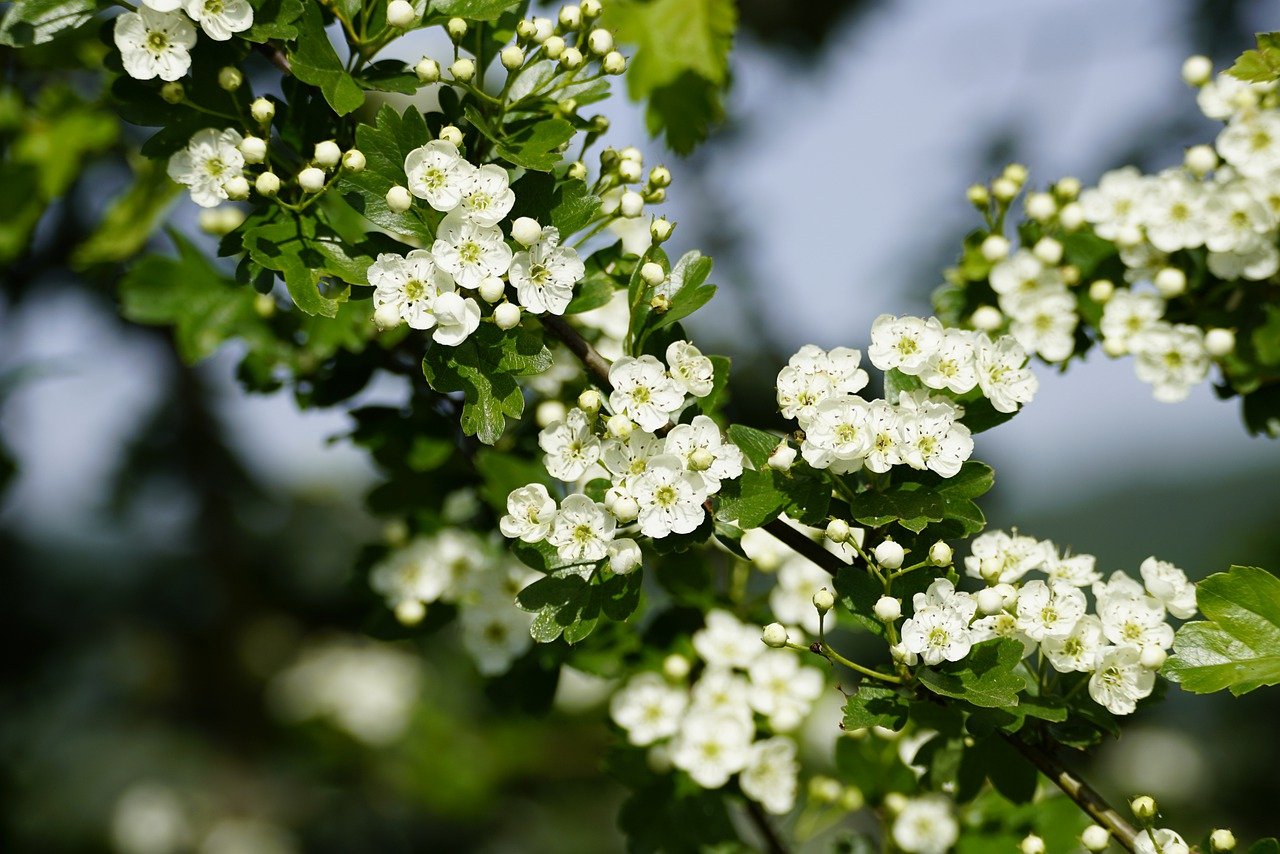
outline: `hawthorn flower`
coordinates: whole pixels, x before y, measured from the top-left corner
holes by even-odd
[[[618,575],[625,575],[630,573],[643,563],[643,554],[639,545],[635,540],[628,538],[622,538],[611,541],[608,546],[608,564],[611,571]]]
[[[769,719],[770,728],[777,732],[790,732],[798,727],[824,690],[825,684],[822,673],[815,668],[802,666],[794,652],[781,649],[765,650],[749,666],[750,689],[747,697],[751,708]]]
[[[1045,637],[1039,646],[1054,668],[1059,672],[1092,672],[1096,665],[1098,654],[1106,644],[1101,621],[1093,614],[1086,614],[1077,621],[1070,633],[1062,637]]]
[[[1140,571],[1146,590],[1150,595],[1162,603],[1171,614],[1180,619],[1188,619],[1195,615],[1197,610],[1195,585],[1188,580],[1184,572],[1169,562],[1159,560],[1154,557],[1149,557],[1141,563]]]
[[[1096,667],[1089,679],[1088,688],[1091,698],[1114,714],[1123,715],[1131,714],[1135,710],[1137,701],[1150,695],[1155,683],[1155,672],[1140,666],[1140,651],[1134,647],[1113,647],[1105,648],[1098,653]]]
[[[1205,349],[1203,332],[1200,327],[1188,324],[1172,325],[1158,320],[1130,339],[1129,346],[1136,357],[1135,370],[1140,379],[1153,385],[1155,399],[1162,402],[1177,402],[1186,398],[1192,386],[1202,382],[1207,376],[1211,362]]]
[[[160,10],[152,6],[140,6],[137,12],[127,12],[116,17],[113,32],[114,43],[120,51],[123,68],[130,77],[142,80],[159,79],[172,82],[184,76],[191,66],[190,50],[197,41],[195,28],[187,17],[176,11],[176,3],[170,10]]]
[[[852,395],[864,388],[870,380],[867,373],[860,368],[861,354],[858,350],[840,347],[825,351],[814,345],[805,345],[789,359],[788,365],[781,370],[777,379],[778,403],[785,418],[796,418],[803,424],[812,416],[813,408],[828,397]]]
[[[1055,582],[1051,585],[1038,580],[1024,584],[1019,593],[1016,609],[1019,629],[1038,642],[1048,638],[1059,638],[1068,636],[1078,620],[1085,614],[1087,603],[1083,592],[1077,588],[1062,582]]]
[[[436,325],[436,318],[432,311],[435,300],[442,292],[452,291],[453,283],[449,276],[438,268],[430,252],[423,250],[413,250],[405,256],[388,253],[380,254],[367,272],[369,283],[375,287],[373,298],[376,309],[388,306],[413,329],[429,329]]]
[[[744,769],[751,758],[750,747],[754,733],[754,726],[737,717],[711,714],[697,714],[686,717],[673,741],[671,756],[673,764],[684,771],[702,788],[713,789],[723,786],[733,774]]]
[[[370,576],[370,587],[383,596],[391,608],[410,601],[429,603],[439,600],[452,601],[460,591],[462,582],[469,576],[483,569],[487,559],[484,544],[474,535],[447,528],[435,536],[417,538],[391,554],[372,569]]]
[[[1152,293],[1135,293],[1126,289],[1118,289],[1105,304],[1101,321],[1099,325],[1106,343],[1120,352],[1128,352],[1133,338],[1161,318],[1164,312],[1165,304],[1161,297]]]
[[[1203,215],[1204,192],[1199,184],[1190,180],[1179,170],[1169,170],[1155,179],[1144,201],[1142,215],[1148,241],[1159,251],[1168,253],[1202,245],[1204,241]]]
[[[760,641],[760,628],[740,622],[730,611],[712,610],[706,614],[704,627],[693,634],[692,641],[695,650],[710,668],[747,668],[766,649]]]
[[[907,854],[946,854],[958,840],[960,828],[952,812],[951,800],[942,795],[931,794],[908,800],[894,819],[892,830],[893,842]]]
[[[482,676],[491,677],[505,673],[514,661],[530,649],[532,642],[529,629],[534,615],[521,610],[511,602],[500,602],[489,598],[460,609],[459,621],[463,646]]]
[[[1015,583],[1029,571],[1043,567],[1047,559],[1046,549],[1042,543],[1034,538],[1015,533],[1011,535],[999,530],[985,533],[973,539],[970,544],[972,554],[964,560],[967,576],[986,580],[989,584],[1002,583]]]
[[[872,343],[868,350],[868,357],[874,365],[882,370],[899,369],[903,374],[914,375],[920,372],[929,358],[941,344],[943,333],[940,321],[936,318],[897,317],[883,313],[873,323],[871,333]]]
[[[565,482],[572,482],[583,476],[587,469],[600,459],[601,443],[592,430],[590,418],[581,410],[573,407],[566,415],[565,420],[552,423],[539,432],[539,445],[545,453],[544,464],[551,476]]]
[[[512,251],[505,241],[499,229],[476,224],[453,212],[441,222],[432,251],[438,266],[451,275],[459,288],[476,289],[487,279],[504,276],[512,263]]]
[[[503,535],[508,538],[518,538],[524,542],[535,543],[545,539],[550,531],[556,512],[556,503],[543,484],[533,483],[512,491],[507,498],[507,507],[508,513],[499,520],[499,526]]]
[[[745,796],[762,804],[766,811],[779,815],[788,813],[795,805],[799,765],[796,759],[796,745],[791,739],[775,737],[755,742],[751,746],[746,766],[739,775],[739,783]]]
[[[1156,598],[1144,595],[1130,597],[1112,596],[1098,602],[1097,611],[1102,623],[1104,633],[1108,640],[1119,646],[1129,646],[1141,651],[1150,648],[1167,649],[1172,646],[1174,635],[1172,627],[1165,622],[1165,608]]]
[[[956,394],[963,394],[973,389],[977,384],[977,379],[973,334],[966,330],[950,328],[945,330],[941,343],[925,363],[918,376],[925,386],[934,389],[946,389]]]
[[[185,9],[188,15],[199,24],[207,36],[216,41],[227,41],[236,33],[243,32],[252,26],[254,18],[253,9],[247,0],[185,0]]]
[[[983,394],[997,411],[1007,413],[1016,412],[1020,405],[1030,402],[1038,390],[1038,380],[1027,366],[1028,357],[1022,346],[1012,337],[1006,335],[992,341],[984,336],[979,340],[976,350],[976,356],[979,384]]]
[[[474,298],[465,298],[452,290],[438,295],[431,306],[436,322],[433,340],[445,346],[457,346],[479,327],[481,312],[478,304]]]
[[[1280,117],[1273,111],[1258,111],[1233,116],[1217,138],[1216,147],[1223,159],[1247,178],[1266,178],[1280,168]]]
[[[1135,167],[1128,166],[1105,173],[1101,178],[1097,187],[1082,191],[1079,201],[1084,218],[1093,225],[1098,236],[1108,240],[1114,240],[1125,230],[1135,230],[1140,223],[1144,200],[1149,190],[1150,180]]]
[[[532,312],[562,315],[573,298],[574,287],[585,276],[585,267],[574,248],[560,245],[558,230],[553,227],[542,228],[540,238],[528,250],[516,253],[511,262],[510,279],[515,288],[521,305]]]
[[[684,394],[668,375],[660,362],[652,355],[644,355],[637,358],[625,356],[614,361],[610,368],[609,377],[613,390],[610,395],[609,402],[614,411],[622,414],[634,421],[644,430],[653,432],[667,424],[671,413],[677,411],[684,404]]]
[[[826,399],[816,406],[812,418],[806,426],[805,438],[800,450],[805,460],[814,468],[829,468],[834,473],[841,474],[856,471],[862,467],[865,459],[872,449],[872,439],[869,404],[860,398],[851,396]]]
[[[906,651],[918,655],[927,665],[936,665],[944,661],[958,661],[968,654],[972,646],[972,641],[965,617],[956,609],[933,605],[928,605],[923,608],[917,609],[913,616],[904,622],[901,630],[903,647]]]
[[[1004,638],[1018,641],[1023,647],[1024,656],[1032,654],[1037,648],[1036,641],[1029,637],[1019,626],[1016,616],[1007,612],[998,612],[981,618],[973,622],[969,629],[973,644],[996,638]]]
[[[879,473],[887,472],[893,466],[902,462],[899,450],[901,439],[901,419],[896,408],[882,401],[874,401],[869,404],[867,412],[867,427],[870,438],[870,446],[862,463],[868,470]]]
[[[1006,309],[1012,318],[1010,333],[1028,352],[1033,352],[1050,362],[1063,362],[1075,351],[1074,333],[1079,320],[1075,310],[1077,300],[1061,285],[1039,289],[1026,294],[1016,308]]]
[[[975,598],[969,593],[957,590],[949,579],[944,577],[933,580],[924,592],[915,594],[912,599],[913,607],[916,611],[929,607],[940,607],[956,612],[967,625],[976,613],[977,605]]]
[[[408,189],[414,196],[426,200],[433,209],[446,213],[452,211],[460,205],[464,194],[469,187],[471,175],[476,168],[462,157],[454,144],[444,140],[435,140],[409,152],[404,163]]]
[[[664,441],[658,437],[642,431],[634,431],[626,440],[608,439],[604,441],[600,460],[614,476],[615,483],[626,488],[648,469],[649,461],[664,452]]]
[[[1251,250],[1276,224],[1275,216],[1264,200],[1248,190],[1244,183],[1222,188],[1208,196],[1205,209],[1207,230],[1205,245],[1211,252],[1222,253]]]
[[[1062,582],[1077,587],[1087,587],[1101,580],[1101,575],[1096,569],[1096,556],[1085,554],[1069,556],[1059,556],[1051,543],[1045,542],[1045,562],[1041,568],[1049,578],[1050,582]]]
[[[949,411],[951,407],[927,406],[900,416],[899,425],[900,440],[898,450],[902,461],[916,469],[929,469],[944,477],[953,477],[959,472],[963,462],[971,456],[974,446],[970,431],[965,425],[957,423]]]
[[[770,610],[779,621],[787,625],[798,625],[811,635],[817,635],[820,628],[820,617],[813,605],[813,596],[820,589],[831,586],[831,576],[819,566],[803,556],[790,554],[777,569],[777,583],[770,592],[769,599]]]
[[[746,679],[729,668],[707,668],[693,687],[690,696],[691,700],[689,714],[709,714],[717,716],[737,718],[749,723],[752,719],[752,713],[748,698],[750,687]]]
[[[1106,582],[1098,581],[1093,584],[1092,591],[1100,609],[1105,600],[1115,598],[1126,599],[1137,598],[1146,594],[1142,584],[1135,580],[1123,571],[1116,570]]]
[[[1189,849],[1184,839],[1176,832],[1167,828],[1151,829],[1144,828],[1136,836],[1134,842],[1135,854],[1188,854]]]
[[[710,359],[702,354],[699,349],[687,341],[674,341],[666,349],[666,358],[671,379],[681,391],[698,398],[706,397],[712,392],[714,384],[714,366]]]
[[[638,746],[646,746],[676,733],[688,704],[688,694],[684,689],[670,685],[658,673],[643,673],[631,678],[623,688],[613,695],[610,704],[610,714],[615,723],[627,731],[629,743]]]
[[[207,128],[198,131],[191,137],[186,147],[174,153],[168,161],[167,172],[171,179],[188,187],[193,201],[203,207],[214,207],[228,198],[227,181],[243,176],[244,159],[239,147],[243,137],[233,129],[219,130]],[[133,13],[125,13],[121,18]]]
[[[573,563],[585,563],[602,560],[607,557],[609,542],[613,539],[616,521],[603,505],[578,492],[565,498],[554,519],[550,533],[547,538],[548,542],[555,547],[560,558]]]
[[[509,188],[509,180],[506,170],[495,164],[484,164],[469,171],[467,182],[464,187],[460,203],[461,209],[466,217],[472,222],[485,227],[495,226],[507,216],[514,204],[515,198],[514,192]]]
[[[718,425],[708,416],[698,415],[688,424],[678,424],[666,436],[664,452],[680,458],[687,469],[700,475],[708,493],[719,492],[721,481],[739,477],[743,470],[743,454],[737,446],[723,441]]]
[[[1029,249],[1020,249],[1010,257],[994,266],[989,276],[989,282],[998,295],[1001,308],[1008,314],[1026,313],[1027,304],[1034,301],[1039,294],[1064,292],[1065,286],[1061,276],[1056,268],[1047,265]]]
[[[679,458],[670,454],[663,454],[651,459],[645,473],[636,479],[631,493],[639,505],[638,520],[642,534],[659,539],[672,533],[685,534],[692,532],[701,524],[705,516],[703,503],[706,499],[705,485],[701,477],[684,469]]]

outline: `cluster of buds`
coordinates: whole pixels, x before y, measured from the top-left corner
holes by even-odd
[[[523,65],[526,48],[531,53],[538,52],[545,58],[558,62],[565,70],[575,71],[594,61],[598,61],[601,73],[611,75],[624,73],[626,66],[625,57],[615,49],[613,34],[606,30],[592,25],[602,12],[601,4],[595,0],[587,0],[583,3],[563,6],[555,19],[539,16],[521,21],[517,28],[517,44],[502,51],[501,62],[511,71]]]

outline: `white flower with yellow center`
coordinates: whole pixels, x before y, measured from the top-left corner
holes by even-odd
[[[658,673],[643,673],[630,679],[623,688],[613,695],[610,704],[610,714],[615,723],[627,731],[629,743],[638,746],[646,746],[674,734],[678,731],[688,703],[688,695],[685,689],[668,684]]]
[[[1193,617],[1197,611],[1196,588],[1183,571],[1171,563],[1153,557],[1149,557],[1141,563],[1140,572],[1147,592],[1162,603],[1173,616],[1184,620]]]
[[[671,760],[675,766],[687,772],[696,783],[704,788],[715,789],[725,785],[733,774],[745,768],[751,757],[750,747],[754,732],[754,726],[737,717],[714,714],[698,714],[686,716],[672,745]]]
[[[185,10],[192,19],[198,22],[207,36],[216,41],[228,41],[234,34],[247,30],[252,26],[254,19],[253,8],[247,0],[185,0]]]
[[[621,413],[637,423],[641,429],[651,432],[659,430],[669,422],[670,414],[680,409],[684,403],[684,394],[668,375],[661,362],[651,355],[643,355],[637,358],[625,356],[614,361],[609,370],[609,377],[613,390],[610,395],[609,402],[615,413]]]
[[[664,453],[675,455],[683,461],[686,469],[701,476],[707,492],[713,494],[719,491],[722,480],[738,478],[743,472],[743,454],[737,446],[723,441],[718,425],[709,416],[697,415],[690,423],[677,425],[666,435]]]
[[[1039,388],[1038,379],[1027,366],[1028,357],[1024,348],[1011,336],[1005,335],[993,341],[983,335],[975,351],[979,385],[983,394],[997,411],[1007,413],[1017,412],[1019,406],[1031,402]]]
[[[1086,614],[1079,619],[1070,633],[1063,637],[1058,638],[1046,637],[1041,644],[1041,649],[1058,672],[1091,672],[1096,666],[1098,653],[1106,644],[1101,621],[1093,614]]]
[[[449,214],[441,223],[431,252],[438,265],[452,276],[459,288],[476,289],[487,279],[506,275],[512,260],[512,251],[503,238],[501,231],[495,227],[482,226],[469,221],[456,212]]]
[[[699,398],[705,397],[712,392],[714,385],[714,365],[697,347],[687,341],[674,341],[666,349],[666,358],[671,378],[682,391]]]
[[[543,484],[534,483],[514,490],[508,495],[507,502],[508,513],[499,520],[499,527],[504,536],[530,543],[539,542],[547,537],[556,514],[556,503]]]
[[[1142,667],[1140,660],[1141,652],[1135,647],[1106,647],[1098,653],[1095,669],[1089,679],[1088,688],[1091,698],[1114,714],[1121,715],[1131,714],[1135,710],[1137,701],[1151,694],[1155,681],[1155,671]]]
[[[739,776],[739,785],[746,796],[760,803],[768,813],[783,815],[790,812],[795,805],[799,764],[796,759],[796,745],[791,739],[775,737],[755,742],[751,746],[747,764]]]
[[[235,178],[243,177],[244,158],[239,148],[243,138],[235,129],[218,130],[207,128],[198,131],[191,137],[186,147],[174,153],[168,161],[167,172],[171,179],[188,187],[192,200],[201,207],[214,207],[228,198],[226,183]]]
[[[638,519],[641,531],[645,536],[660,538],[672,533],[679,534],[691,533],[701,524],[705,516],[703,503],[706,499],[705,485],[701,477],[685,470],[679,458],[669,454],[663,454],[651,459],[645,473],[635,480],[632,493],[639,507]]]
[[[872,342],[867,352],[870,361],[877,367],[885,371],[896,369],[911,376],[919,373],[941,343],[944,331],[938,318],[897,317],[883,313],[872,324],[871,335]]]
[[[946,796],[933,794],[908,800],[894,819],[892,829],[893,840],[900,849],[908,854],[946,854],[959,838],[960,827],[953,814],[951,801]]]
[[[539,433],[539,445],[545,453],[544,464],[550,474],[561,481],[572,482],[581,477],[591,465],[600,459],[601,443],[592,430],[590,418],[581,409],[573,408],[568,411],[565,420],[551,423]]]
[[[608,544],[613,539],[616,521],[603,505],[579,493],[568,496],[557,513],[547,540],[552,545],[556,547],[558,556],[563,560],[574,563],[586,563],[604,559],[608,553]]]
[[[766,650],[761,641],[759,627],[745,624],[728,611],[714,609],[706,615],[704,627],[693,634],[692,641],[695,651],[711,668],[748,668],[755,659]]]
[[[408,189],[414,196],[426,200],[433,209],[447,213],[458,207],[469,185],[471,175],[476,168],[462,157],[454,144],[444,140],[435,140],[409,152],[404,163]]]
[[[1162,402],[1177,402],[1187,398],[1191,388],[1207,378],[1211,362],[1205,348],[1203,331],[1200,327],[1188,324],[1172,325],[1158,320],[1130,339],[1129,346],[1136,357],[1135,371],[1139,379],[1152,385],[1155,399]]]
[[[1087,605],[1084,593],[1076,587],[1060,582],[1050,584],[1036,579],[1024,585],[1019,592],[1016,612],[1019,629],[1038,642],[1048,638],[1060,638],[1069,635],[1075,624],[1085,613]]]
[[[872,436],[868,403],[859,397],[831,397],[816,405],[812,418],[807,425],[801,452],[807,463],[816,468],[829,468],[833,473],[842,474],[859,470],[872,449]]]
[[[942,342],[922,367],[918,376],[924,385],[933,389],[946,389],[956,394],[963,394],[973,389],[977,384],[976,359],[973,333],[966,330],[950,328],[945,330]]]
[[[173,82],[186,74],[191,64],[190,49],[197,43],[196,30],[189,19],[176,11],[176,3],[170,10],[159,10],[153,6],[140,6],[137,12],[127,12],[114,19],[113,39],[121,54],[122,65],[129,76],[141,80],[159,79]]]
[[[799,727],[825,688],[823,674],[815,668],[802,666],[796,654],[788,649],[765,650],[749,667],[750,688],[748,698],[752,708],[769,719],[770,728],[777,732],[790,732]]]
[[[907,652],[917,654],[926,665],[937,665],[944,661],[957,661],[968,655],[973,643],[966,618],[955,609],[934,605],[928,605],[919,609],[902,624],[902,646]]]
[[[1144,331],[1163,316],[1165,305],[1163,298],[1153,293],[1136,293],[1127,289],[1118,289],[1105,304],[1101,321],[1099,325],[1110,351],[1127,352],[1134,336]]]
[[[470,171],[467,182],[464,187],[460,203],[461,209],[472,222],[487,227],[495,226],[505,218],[512,208],[515,200],[514,192],[509,188],[509,180],[506,170],[495,164],[484,164]]]
[[[585,276],[585,267],[574,248],[560,245],[558,230],[552,227],[542,228],[540,239],[526,250],[515,254],[511,262],[510,281],[516,288],[520,304],[530,312],[562,315],[573,298],[574,287]]]
[[[430,329],[436,325],[436,318],[432,311],[436,299],[441,293],[453,290],[453,283],[450,277],[438,268],[430,252],[423,250],[413,250],[405,256],[388,253],[380,254],[367,271],[369,283],[374,286],[373,303],[378,310],[386,307],[413,329]]]

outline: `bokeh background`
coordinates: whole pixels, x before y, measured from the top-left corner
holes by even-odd
[[[0,272],[0,436],[18,464],[0,508],[0,850],[170,852],[620,851],[612,822],[622,795],[599,770],[607,733],[595,714],[602,687],[579,678],[562,679],[550,719],[520,712],[516,677],[486,689],[449,641],[380,643],[393,632],[353,568],[362,545],[383,535],[361,502],[378,477],[361,452],[333,439],[351,428],[344,411],[299,412],[288,394],[246,397],[234,383],[235,352],[184,368],[165,333],[119,320],[108,276],[72,274],[65,257],[127,177],[123,159],[103,157],[41,221],[35,252]],[[720,296],[690,324],[702,348],[734,356],[736,413],[759,424],[771,416],[769,379],[799,344],[862,346],[878,313],[927,312],[929,295],[975,219],[963,191],[1013,159],[1030,165],[1033,184],[1072,174],[1087,182],[1122,162],[1161,169],[1216,132],[1178,76],[1184,56],[1206,52],[1222,66],[1278,21],[1274,3],[1215,0],[989,0],[971,3],[743,0],[729,121],[693,158],[678,162],[644,139],[640,112],[623,99],[608,105],[613,145],[635,144],[677,176],[666,215],[679,222],[674,249],[701,248],[716,258]],[[1153,551],[1201,577],[1234,562],[1280,568],[1280,447],[1244,434],[1234,403],[1216,401],[1207,385],[1176,407],[1156,403],[1126,363],[1095,356],[1060,377],[1043,371],[1041,393],[1022,416],[981,438],[977,454],[997,467],[997,486],[984,505],[991,521],[1099,555],[1101,569],[1132,568]],[[1171,702],[1138,717],[1095,762],[1105,792],[1155,794],[1190,838],[1218,822],[1249,836],[1280,831],[1276,690],[1233,701],[1170,690]],[[375,383],[358,402],[398,399],[406,389],[390,379]],[[195,208],[184,200],[170,214],[175,227],[195,233]]]

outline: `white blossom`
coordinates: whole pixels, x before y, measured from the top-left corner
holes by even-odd
[[[675,766],[687,772],[694,781],[704,788],[713,789],[723,786],[733,774],[744,769],[752,757],[750,749],[754,727],[737,717],[708,714],[686,716],[672,745],[671,759]]]
[[[404,164],[408,189],[414,196],[426,200],[433,209],[443,212],[451,212],[460,205],[464,194],[469,186],[471,174],[476,168],[463,158],[454,144],[443,140],[434,140],[408,153]]]
[[[957,661],[965,657],[971,649],[972,641],[966,619],[955,609],[932,605],[919,609],[902,624],[902,645],[906,651],[918,655],[925,664],[936,665],[944,661]]]
[[[600,460],[613,475],[615,484],[628,490],[638,477],[647,471],[650,460],[664,452],[664,440],[652,434],[641,431],[634,431],[625,441],[610,438],[604,441]]]
[[[965,394],[977,385],[976,357],[973,332],[951,328],[944,331],[942,341],[920,370],[919,377],[925,386],[934,389],[946,389],[956,394]]]
[[[953,814],[951,801],[943,795],[931,794],[908,800],[894,819],[892,829],[893,842],[907,854],[946,854],[959,838],[960,827]]]
[[[1155,683],[1155,672],[1140,665],[1140,653],[1136,647],[1113,647],[1105,648],[1098,653],[1096,667],[1089,679],[1088,688],[1091,698],[1114,714],[1123,715],[1131,714],[1135,710],[1137,701],[1150,695]]]
[[[469,221],[455,212],[448,215],[440,224],[432,252],[438,266],[451,275],[460,288],[477,289],[485,279],[503,276],[509,269],[512,259],[512,251],[498,228],[485,226]]]
[[[1101,622],[1097,617],[1091,614],[1086,614],[1079,619],[1069,634],[1062,637],[1046,637],[1041,644],[1041,649],[1052,665],[1058,672],[1091,672],[1096,666],[1098,653],[1106,644]]]
[[[511,210],[515,200],[514,192],[509,188],[509,180],[506,170],[495,164],[484,164],[469,171],[462,193],[460,209],[469,220],[481,226],[490,227],[498,225]]]
[[[562,315],[573,298],[574,287],[585,276],[585,267],[574,248],[560,245],[558,230],[552,227],[542,228],[541,237],[527,250],[515,254],[510,266],[510,281],[516,288],[520,305],[532,312]]]
[[[374,286],[373,304],[379,309],[388,306],[412,328],[426,330],[436,325],[436,317],[433,311],[435,300],[441,293],[453,290],[452,279],[436,265],[431,253],[425,250],[413,250],[405,256],[386,253],[380,254],[367,271],[369,283]]]
[[[1136,293],[1126,289],[1118,289],[1105,304],[1101,321],[1099,325],[1106,342],[1122,352],[1126,352],[1133,337],[1142,332],[1162,317],[1165,306],[1164,300],[1154,293]]]
[[[436,325],[432,336],[434,341],[444,346],[456,346],[460,344],[479,327],[481,312],[479,305],[474,298],[465,298],[456,292],[448,291],[437,296],[432,304],[432,313],[435,317]]]
[[[654,356],[644,355],[637,358],[625,356],[614,361],[609,370],[609,377],[613,390],[610,395],[609,402],[614,411],[622,414],[634,421],[644,430],[653,432],[667,424],[670,419],[670,413],[677,411],[684,404],[684,394],[668,375],[661,363]]]
[[[712,392],[714,384],[714,366],[710,359],[701,353],[699,349],[687,341],[674,341],[668,347],[665,353],[671,379],[682,392],[700,398],[705,397]]]
[[[800,450],[804,458],[813,468],[829,468],[833,473],[842,474],[860,470],[872,446],[869,405],[860,398],[851,396],[826,399],[817,405],[812,418],[806,426],[805,438]]]
[[[643,673],[631,678],[623,688],[613,695],[610,704],[610,713],[613,720],[627,732],[629,743],[638,746],[646,746],[677,733],[689,700],[685,689],[668,684],[661,676],[655,673]]]
[[[244,159],[239,147],[243,137],[233,129],[219,130],[207,128],[198,131],[191,137],[186,147],[174,153],[168,161],[167,172],[171,179],[188,187],[192,200],[202,207],[215,207],[228,198],[227,182],[243,176]]]
[[[712,610],[706,614],[705,627],[694,633],[692,640],[695,651],[711,668],[747,668],[766,649],[761,641],[759,627],[742,623],[733,614],[723,610]]]
[[[591,420],[582,410],[573,407],[566,415],[565,420],[552,423],[539,433],[539,445],[545,453],[544,464],[550,474],[559,480],[572,483],[582,476],[588,468],[600,459],[601,443],[592,431]]]
[[[986,580],[990,583],[1015,583],[1031,570],[1042,568],[1047,561],[1046,549],[1041,542],[1031,537],[996,530],[987,532],[973,539],[970,544],[971,556],[964,559],[966,574],[971,577]]]
[[[790,739],[776,737],[752,743],[746,766],[739,775],[739,782],[745,796],[762,804],[765,810],[771,813],[781,815],[789,812],[795,804],[799,766],[796,757],[796,745]]]
[[[976,350],[976,356],[979,384],[983,394],[997,411],[1007,413],[1016,412],[1020,405],[1030,402],[1038,390],[1039,381],[1027,366],[1028,357],[1023,347],[1012,337],[1005,335],[993,341],[985,337],[980,338]]]
[[[781,649],[765,650],[749,666],[750,687],[748,697],[751,708],[768,718],[770,726],[775,732],[791,732],[799,726],[823,691],[825,683],[822,673],[815,668],[802,666],[795,652]]]
[[[899,369],[903,374],[914,375],[920,372],[941,343],[943,335],[941,323],[937,318],[896,317],[884,314],[877,317],[872,326],[871,333],[872,342],[868,350],[868,357],[874,365],[882,370]]]
[[[1151,596],[1160,601],[1173,616],[1184,620],[1194,616],[1197,610],[1195,585],[1188,580],[1184,572],[1169,562],[1159,560],[1154,557],[1149,557],[1141,563],[1140,571],[1146,590]]]
[[[1165,622],[1165,607],[1154,597],[1141,595],[1132,597],[1114,596],[1099,600],[1096,611],[1102,622],[1104,634],[1114,644],[1121,646],[1130,646],[1140,651],[1150,648],[1167,649],[1172,646],[1174,635],[1172,627]]]
[[[122,64],[127,74],[135,79],[146,80],[158,78],[165,81],[174,81],[184,76],[191,65],[190,49],[195,46],[197,40],[195,28],[187,17],[175,11],[160,11],[150,6],[140,6],[137,12],[125,12],[115,19],[113,34],[114,43],[121,53]]]
[[[507,497],[507,507],[508,513],[499,519],[499,526],[503,535],[509,538],[518,538],[524,542],[535,543],[544,540],[550,531],[556,512],[556,503],[543,484],[533,483],[512,491]]]
[[[675,456],[682,460],[687,469],[695,472],[703,479],[707,493],[715,493],[720,489],[721,481],[739,477],[743,470],[743,454],[737,446],[723,441],[718,425],[709,416],[697,415],[690,423],[677,425],[666,435],[664,452]],[[710,459],[694,459],[704,455]],[[697,465],[706,462],[705,466]]]
[[[704,502],[707,496],[705,483],[699,475],[685,470],[679,458],[670,454],[662,454],[651,459],[645,473],[636,479],[632,487],[632,494],[639,506],[638,519],[641,531],[645,536],[660,538],[672,533],[679,534],[691,533],[700,525],[705,517]]]
[[[1085,614],[1087,603],[1083,592],[1078,588],[1063,582],[1048,583],[1037,580],[1024,584],[1018,594],[1017,609],[1018,628],[1038,642],[1048,638],[1060,638],[1068,636],[1078,620]]]
[[[1204,345],[1204,335],[1200,327],[1187,324],[1171,325],[1160,320],[1151,324],[1130,339],[1129,346],[1136,357],[1135,370],[1140,379],[1153,385],[1154,397],[1161,402],[1176,402],[1186,398],[1191,387],[1205,380],[1211,363]]]
[[[227,41],[236,33],[243,32],[251,27],[254,19],[253,8],[247,0],[185,0],[185,9],[188,15],[199,24],[207,36],[216,41]]]

